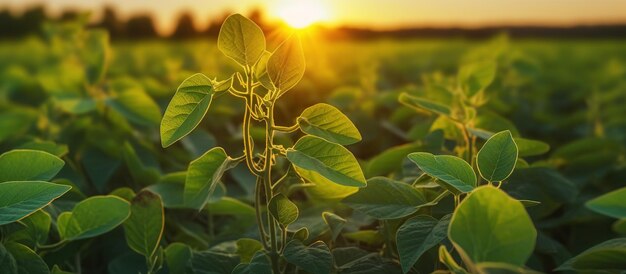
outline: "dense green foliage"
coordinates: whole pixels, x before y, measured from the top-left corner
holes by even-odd
[[[84,21],[45,25],[46,36],[0,45],[0,236],[0,269],[2,273],[501,273],[531,273],[535,271],[617,272],[626,270],[626,164],[626,110],[626,53],[621,42],[607,43],[510,41],[504,36],[471,46],[460,41],[311,42],[310,32],[265,35],[255,23],[238,14],[226,18],[217,41],[174,44],[155,42],[109,45],[106,32],[84,28]]]

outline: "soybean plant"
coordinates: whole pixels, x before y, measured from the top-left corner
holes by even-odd
[[[224,173],[243,161],[256,179],[255,204],[260,244],[253,240],[237,242],[257,251],[251,258],[243,259],[238,267],[258,274],[260,267],[271,266],[271,272],[280,273],[290,264],[314,273],[327,273],[331,271],[332,259],[328,246],[320,241],[306,247],[300,240],[303,233],[288,233],[287,227],[298,218],[298,207],[285,195],[277,191],[282,182],[277,175],[294,176],[315,184],[325,185],[334,184],[355,188],[366,185],[364,176],[355,157],[343,146],[360,141],[362,136],[349,119],[336,108],[327,104],[319,104],[309,107],[298,117],[293,125],[285,126],[275,124],[275,107],[278,100],[301,80],[305,71],[305,57],[298,34],[293,33],[272,52],[266,50],[266,40],[263,32],[255,23],[239,14],[235,14],[228,17],[222,25],[217,42],[219,50],[238,64],[241,69],[225,80],[212,79],[202,74],[195,74],[183,81],[168,106],[161,123],[160,132],[163,147],[168,147],[194,130],[206,114],[214,97],[227,93],[244,101],[245,107],[241,128],[243,140],[241,156],[232,157],[221,147],[214,147],[189,164],[184,189],[184,202],[195,208],[203,209]],[[276,142],[275,133],[292,133],[299,130],[305,133],[292,147],[286,148]],[[250,134],[252,124],[258,124],[264,128],[264,142],[257,144]],[[286,159],[292,166],[278,171],[280,159]],[[306,255],[313,256],[317,254],[316,261]]]

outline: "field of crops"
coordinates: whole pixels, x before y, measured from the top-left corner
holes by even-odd
[[[620,273],[626,266],[626,40],[560,40],[512,39],[503,34],[487,40],[425,39],[325,40],[311,32],[264,35],[249,19],[233,15],[223,24],[219,39],[132,41],[110,42],[106,31],[85,28],[80,22],[48,23],[43,34],[0,44],[0,273],[362,273],[514,273],[555,272]]]

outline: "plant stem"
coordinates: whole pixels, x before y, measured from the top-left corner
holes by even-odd
[[[272,152],[273,145],[274,129],[272,128],[274,115],[274,106],[272,103],[268,108],[268,116],[266,122],[266,135],[265,154],[263,174],[264,178],[264,183],[266,198],[266,202],[268,205],[270,200],[273,196],[271,173],[272,160],[273,156],[273,150]],[[270,234],[270,242],[271,252],[270,252],[273,270],[277,274],[281,272],[278,264],[278,242],[276,232],[276,222],[268,210],[268,219]]]

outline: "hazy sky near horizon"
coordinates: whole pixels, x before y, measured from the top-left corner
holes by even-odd
[[[189,11],[195,15],[198,27],[205,27],[210,17],[221,15],[226,11],[245,13],[257,7],[263,9],[271,19],[280,18],[280,6],[286,3],[312,3],[323,8],[326,14],[324,23],[332,25],[347,25],[377,28],[392,28],[406,26],[463,26],[470,27],[499,24],[569,25],[626,22],[626,0],[447,0],[288,0],[117,0],[0,0],[0,8],[8,7],[18,12],[29,6],[43,4],[50,13],[56,14],[67,8],[90,9],[98,17],[103,6],[108,5],[115,7],[122,18],[140,12],[149,12],[154,14],[160,31],[166,33],[172,30],[181,11]]]

